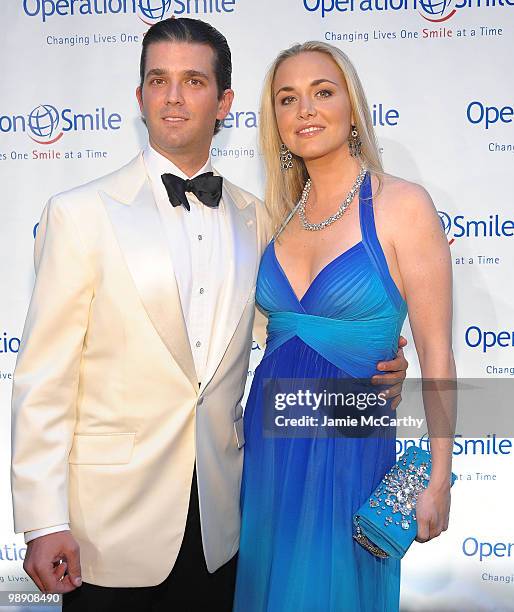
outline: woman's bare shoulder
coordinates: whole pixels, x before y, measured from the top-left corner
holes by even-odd
[[[408,180],[388,174],[385,174],[380,177],[380,187],[378,177],[373,177],[373,182],[374,202],[377,212],[395,216],[396,218],[405,217],[409,218],[428,215],[433,215],[435,211],[435,207],[429,194],[423,186]]]

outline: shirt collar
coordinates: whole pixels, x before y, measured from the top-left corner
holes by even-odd
[[[211,158],[209,157],[203,167],[198,170],[192,177],[189,177],[172,162],[157,151],[148,143],[143,152],[144,161],[147,169],[148,174],[152,182],[156,184],[162,185],[161,175],[165,173],[171,173],[185,180],[189,178],[193,178],[206,172],[211,172],[212,170]]]

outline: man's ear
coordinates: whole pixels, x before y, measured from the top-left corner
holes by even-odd
[[[216,120],[223,121],[227,115],[230,111],[234,98],[234,91],[231,89],[226,89],[223,93],[219,101],[218,106],[218,111],[216,116]]]
[[[141,114],[144,115],[143,108],[143,107],[142,87],[138,86],[136,89],[136,96],[139,106]]]

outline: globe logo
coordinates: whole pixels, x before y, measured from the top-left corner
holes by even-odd
[[[59,114],[57,110],[54,106],[48,104],[44,104],[38,106],[32,110],[28,117],[28,125],[31,132],[37,137],[44,140],[43,142],[36,140],[42,144],[49,144],[50,142],[54,142],[62,135],[62,131],[56,139],[52,140],[51,139],[57,128],[59,123]]]
[[[171,6],[172,0],[139,0],[139,8],[142,15],[154,21],[158,21],[163,19],[170,10]]]
[[[451,230],[452,222],[451,218],[446,212],[442,211],[438,211],[442,226],[446,234],[447,236]]]
[[[450,18],[455,12],[455,10],[446,16],[447,9],[449,9],[453,1],[454,0],[418,0],[422,10],[431,17],[428,17],[421,15],[430,21],[437,22],[444,21]]]

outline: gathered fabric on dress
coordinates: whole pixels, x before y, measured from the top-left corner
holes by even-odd
[[[265,354],[255,373],[245,411],[245,454],[241,493],[242,525],[234,612],[393,612],[399,609],[400,565],[397,560],[376,558],[353,540],[352,516],[373,491],[395,460],[395,439],[388,435],[363,438],[314,436],[308,437],[268,437],[263,435],[263,384],[266,379],[300,379],[368,378],[377,373],[376,363],[395,357],[400,332],[408,309],[390,274],[375,228],[370,176],[368,172],[359,192],[360,241],[334,259],[319,272],[301,299],[297,297],[276,256],[274,240],[267,246],[261,261],[257,282],[256,302],[269,316]]]

